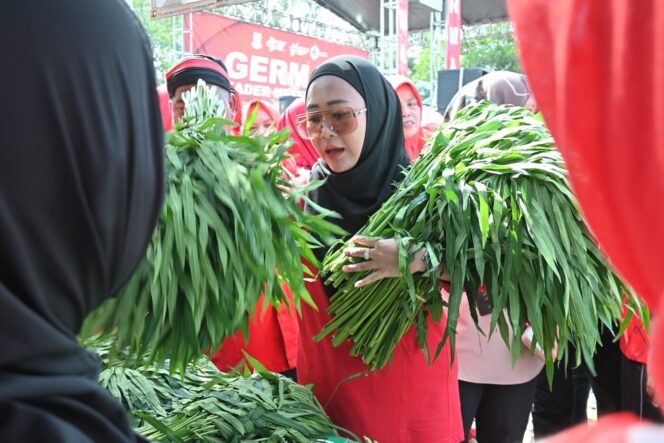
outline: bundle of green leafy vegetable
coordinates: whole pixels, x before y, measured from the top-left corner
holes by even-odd
[[[161,365],[144,366],[144,360],[124,349],[118,351],[110,362],[111,342],[96,339],[87,341],[86,346],[100,355],[105,366],[100,375],[100,383],[109,393],[123,404],[129,413],[131,422],[140,434],[151,440],[158,441],[245,442],[249,441],[290,442],[309,442],[337,434],[339,428],[331,422],[314,396],[310,387],[301,386],[289,379],[266,370],[255,360],[251,360],[257,372],[253,374],[233,375],[220,372],[205,356],[187,366],[181,376],[171,376],[168,367],[168,359]]]
[[[224,102],[201,82],[187,98],[185,122],[168,135],[165,150],[168,189],[161,215],[145,258],[120,295],[103,305],[88,318],[81,334],[83,338],[99,332],[113,333],[118,347],[129,346],[136,354],[148,353],[150,361],[169,358],[172,370],[182,370],[209,349],[216,349],[224,339],[242,329],[247,333],[249,316],[253,314],[262,292],[267,302],[276,306],[287,301],[281,284],[288,283],[299,312],[301,300],[313,304],[304,284],[305,269],[301,257],[317,262],[312,250],[320,244],[309,232],[313,231],[326,242],[341,230],[324,219],[330,212],[313,215],[301,209],[300,202],[317,183],[301,186],[291,184],[282,165],[287,147],[285,131],[269,138],[227,135],[224,128],[233,123],[218,117]]]
[[[331,335],[335,346],[346,340],[353,341],[352,354],[363,358],[371,370],[382,368],[389,362],[400,339],[413,324],[417,325],[420,346],[425,347],[428,315],[439,321],[447,305],[446,333],[436,352],[436,357],[449,337],[453,348],[461,298],[465,290],[476,324],[477,320],[476,301],[479,287],[485,284],[492,306],[491,332],[497,326],[506,343],[511,343],[515,360],[523,351],[521,336],[528,322],[534,330],[533,349],[538,343],[546,354],[548,375],[552,375],[554,342],[558,344],[558,357],[563,358],[569,342],[575,346],[577,362],[582,358],[592,367],[592,356],[600,339],[599,324],[611,327],[620,321],[624,292],[633,309],[639,309],[639,303],[610,268],[584,223],[569,185],[563,160],[542,120],[523,108],[499,106],[485,102],[463,110],[455,120],[438,132],[391,197],[358,233],[371,238],[397,238],[400,246],[400,267],[403,277],[383,280],[358,290],[353,284],[367,273],[348,274],[341,271],[342,265],[358,260],[344,256],[343,250],[348,244],[330,250],[324,261],[327,282],[337,288],[328,311],[334,315],[317,338]],[[425,274],[412,275],[406,270],[414,252],[425,247],[435,268]],[[450,273],[449,301],[440,298],[438,265]]]

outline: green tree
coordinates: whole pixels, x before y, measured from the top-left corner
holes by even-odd
[[[164,83],[165,74],[178,60],[184,54],[178,49],[182,47],[182,33],[179,31],[182,26],[182,17],[166,18],[161,18],[156,20],[151,18],[151,0],[133,0],[132,4],[135,12],[146,30],[151,41],[153,52],[157,81],[158,84]],[[179,32],[174,32],[175,28]]]
[[[431,49],[429,45],[426,45],[422,50],[419,56],[414,64],[414,68],[412,71],[411,80],[416,81],[430,81],[431,59],[430,60],[431,53]]]
[[[482,25],[464,28],[464,37],[462,41],[462,66],[465,68],[473,68],[477,67],[486,69],[490,71],[499,70],[504,70],[516,72],[522,72],[519,60],[515,41],[510,23],[500,23],[496,24]]]

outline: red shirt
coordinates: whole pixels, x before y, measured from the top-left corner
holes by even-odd
[[[346,377],[366,371],[366,366],[360,358],[350,356],[351,343],[345,342],[335,349],[329,337],[317,343],[313,340],[330,318],[327,312],[329,301],[320,279],[306,284],[318,308],[317,311],[303,304],[298,353],[298,382],[302,384],[313,384],[315,394],[334,423],[355,433],[360,437],[365,435],[382,443],[457,443],[464,440],[459,398],[456,362],[452,365],[449,344],[445,346],[438,359],[428,367],[424,353],[418,346],[416,330],[413,326],[402,339],[396,350],[393,362],[382,370],[341,383]],[[444,332],[443,324],[437,325],[430,320],[428,342],[430,349],[435,349]]]
[[[271,306],[264,310],[263,306],[264,300],[263,295],[259,300],[256,311],[249,324],[249,340],[245,341],[241,331],[224,341],[219,349],[211,358],[214,364],[222,371],[229,371],[245,362],[243,351],[259,361],[269,370],[273,372],[283,372],[296,367],[298,328],[296,314],[289,288],[284,285],[284,289],[290,301],[290,309],[284,306],[278,311]]]
[[[647,365],[649,341],[648,335],[640,318],[634,315],[629,325],[620,339],[620,348],[624,355],[629,359]]]

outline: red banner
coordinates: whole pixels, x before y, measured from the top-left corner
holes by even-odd
[[[245,100],[258,99],[270,101],[277,106],[279,96],[304,96],[310,74],[319,65],[328,59],[337,55],[352,54],[368,59],[368,52],[353,47],[340,45],[317,39],[212,14],[198,13],[193,15],[193,30],[194,52],[216,56],[225,61],[232,84]]]
[[[397,14],[397,34],[398,38],[397,55],[397,73],[404,76],[408,77],[408,30],[408,0],[399,0]]]
[[[462,36],[461,27],[462,23],[461,6],[461,0],[447,0],[447,40],[446,63],[446,69],[459,69],[461,66],[461,44]]]

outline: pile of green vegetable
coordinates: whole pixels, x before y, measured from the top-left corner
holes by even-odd
[[[140,434],[153,441],[245,442],[250,441],[279,442],[309,442],[337,434],[339,428],[331,422],[309,388],[298,384],[285,377],[268,372],[252,359],[258,373],[241,375],[222,374],[205,356],[188,366],[181,376],[170,376],[167,359],[163,365],[143,367],[143,360],[124,350],[119,350],[109,365],[110,342],[96,340],[87,343],[87,347],[100,355],[105,366],[100,375],[100,383],[109,393],[123,404],[129,413],[131,422]]]
[[[559,358],[564,357],[568,342],[575,346],[577,362],[582,358],[592,367],[591,358],[600,339],[598,324],[612,328],[620,321],[624,293],[628,296],[632,309],[640,309],[638,302],[610,268],[584,223],[569,185],[563,160],[542,120],[523,108],[499,106],[484,102],[462,111],[455,120],[438,132],[391,197],[358,233],[371,238],[397,238],[400,246],[400,266],[403,278],[385,279],[359,290],[353,284],[367,273],[348,274],[341,271],[342,265],[358,260],[344,256],[343,250],[348,244],[330,250],[324,262],[326,281],[337,289],[328,311],[334,315],[317,339],[331,335],[335,346],[346,340],[353,341],[352,354],[363,358],[371,370],[380,369],[389,362],[400,339],[413,324],[417,325],[420,344],[426,351],[427,315],[439,321],[447,305],[447,319],[445,336],[436,351],[436,356],[449,338],[453,346],[461,299],[465,290],[474,318],[477,323],[476,300],[479,286],[485,285],[492,304],[491,332],[497,326],[506,344],[513,341],[512,350],[515,360],[524,350],[520,339],[527,321],[534,329],[533,349],[539,343],[547,358],[547,371],[551,376],[553,368],[552,348],[557,341]],[[415,250],[426,248],[436,270],[413,276],[406,270]],[[437,269],[439,264],[449,273],[451,286],[448,302],[441,298]]]
[[[287,301],[281,284],[289,285],[299,312],[301,300],[313,304],[304,284],[308,269],[302,265],[302,256],[315,264],[316,258],[311,250],[320,244],[309,232],[315,232],[318,238],[329,241],[332,233],[339,234],[341,230],[324,219],[331,214],[324,211],[316,215],[304,212],[299,203],[317,183],[299,187],[290,183],[282,163],[288,146],[285,131],[269,138],[227,135],[224,128],[234,123],[218,117],[224,102],[201,82],[187,99],[185,122],[168,135],[165,150],[168,189],[161,215],[145,258],[120,295],[103,305],[88,318],[81,335],[85,337],[100,332],[113,333],[118,347],[128,346],[137,354],[148,353],[150,362],[170,358],[171,369],[183,371],[187,363],[196,359],[209,349],[216,349],[224,339],[242,329],[247,333],[249,316],[253,314],[262,292],[266,301],[276,306]]]

